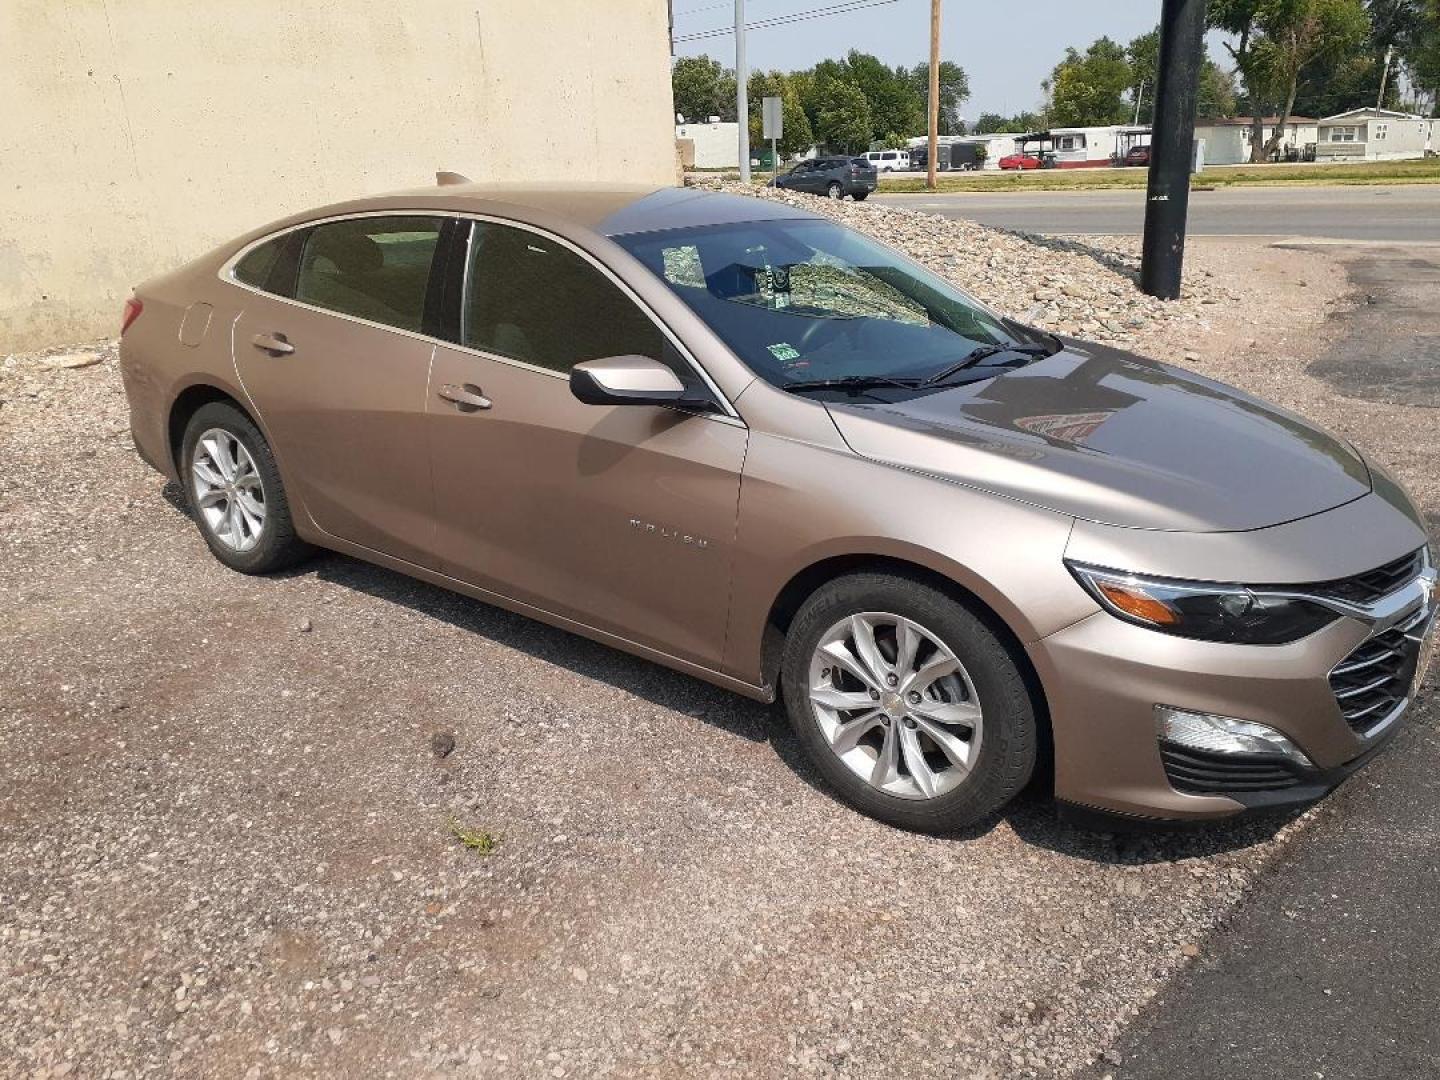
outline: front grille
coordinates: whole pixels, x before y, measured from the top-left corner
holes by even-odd
[[[1277,791],[1297,786],[1304,777],[1285,759],[1264,755],[1214,753],[1163,741],[1160,745],[1160,752],[1166,775],[1172,787],[1183,793],[1204,794]]]
[[[1418,658],[1419,642],[1409,635],[1424,622],[1426,613],[1423,609],[1407,622],[1393,627],[1366,640],[1331,671],[1329,682],[1339,707],[1348,725],[1358,734],[1366,734],[1389,715],[1407,696]]]
[[[1412,581],[1422,573],[1424,562],[1423,548],[1373,570],[1340,580],[1299,586],[1287,586],[1285,591],[1304,592],[1332,598],[1354,604],[1369,605]]]

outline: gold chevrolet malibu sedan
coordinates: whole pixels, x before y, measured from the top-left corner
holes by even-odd
[[[775,201],[674,189],[448,185],[332,205],[266,226],[137,289],[124,311],[121,363],[139,453],[183,488],[202,537],[219,560],[245,574],[279,570],[323,546],[574,631],[765,702],[781,697],[797,738],[836,793],[860,811],[907,829],[948,832],[995,813],[1040,771],[1063,808],[1139,820],[1215,819],[1319,798],[1368,759],[1398,728],[1419,687],[1435,630],[1435,562],[1420,512],[1392,478],[1348,443],[1244,392],[1136,355],[1043,332],[999,315],[905,257],[840,225]]]

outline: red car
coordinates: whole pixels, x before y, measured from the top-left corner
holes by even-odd
[[[1126,167],[1146,166],[1150,165],[1150,145],[1138,145],[1129,149],[1124,156],[1124,163]]]
[[[1017,152],[1005,156],[1000,159],[998,165],[1003,170],[1029,170],[1042,168],[1042,158],[1027,152]]]

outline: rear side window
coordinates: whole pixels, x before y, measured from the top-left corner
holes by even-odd
[[[356,218],[323,224],[310,229],[303,238],[293,298],[325,309],[413,332],[422,331],[427,292],[442,224],[441,218],[418,216]]]
[[[461,343],[466,346],[564,373],[580,361],[631,353],[669,362],[665,336],[652,319],[610,279],[587,260],[559,242],[533,232],[486,222],[475,222],[470,247],[470,257],[462,316]],[[676,274],[686,274],[684,253],[677,256]]]
[[[254,248],[236,263],[233,272],[234,278],[244,284],[263,290],[274,291],[270,281],[271,274],[277,264],[285,236],[265,242]]]

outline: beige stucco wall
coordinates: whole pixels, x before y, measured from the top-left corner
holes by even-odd
[[[279,215],[336,199],[431,182],[438,167],[475,178],[621,179],[670,184],[676,178],[666,0],[72,0],[0,0],[0,352],[113,333],[131,285]]]

